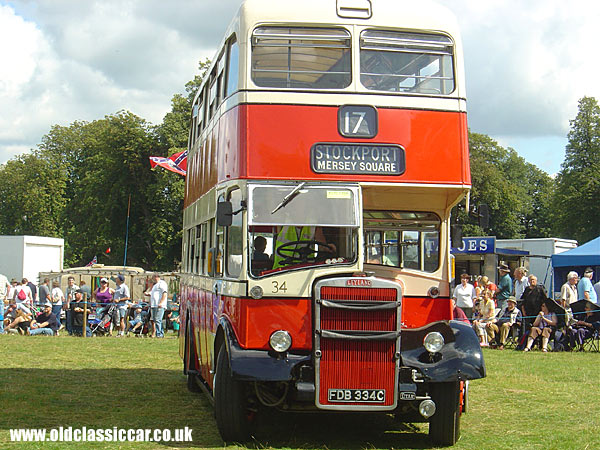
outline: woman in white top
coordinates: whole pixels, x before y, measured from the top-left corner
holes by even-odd
[[[477,296],[475,289],[473,285],[469,283],[470,277],[468,274],[464,273],[461,276],[461,284],[456,287],[453,294],[453,297],[456,301],[456,306],[460,308],[464,311],[466,316],[470,319],[472,317],[474,302]]]

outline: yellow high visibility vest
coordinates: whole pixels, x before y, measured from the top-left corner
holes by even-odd
[[[281,260],[285,259],[277,254],[277,249],[282,245],[295,241],[302,240],[313,240],[315,233],[315,227],[311,227],[305,226],[301,228],[300,235],[298,237],[297,227],[293,226],[283,226],[277,236],[275,247],[274,261],[273,268],[277,268],[282,267]],[[302,245],[295,247],[302,247]]]

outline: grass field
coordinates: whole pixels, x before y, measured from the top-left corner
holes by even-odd
[[[86,339],[67,337],[54,338],[15,336],[0,336],[0,448],[172,448],[164,443],[11,443],[9,430],[13,428],[114,428],[192,428],[194,442],[179,444],[179,448],[221,449],[224,445],[216,429],[210,404],[201,394],[188,394],[177,351],[177,340],[171,337],[163,340],[98,338]],[[462,417],[462,436],[455,449],[600,449],[600,353],[531,353],[485,350],[488,378],[471,383],[469,412]],[[256,439],[248,448],[307,449],[388,449],[431,448],[427,436],[427,424],[405,425],[394,422],[391,417],[380,416],[269,414],[260,419]]]

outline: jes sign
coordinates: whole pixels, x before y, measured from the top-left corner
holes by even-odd
[[[476,254],[495,253],[495,237],[466,237],[462,239],[462,243],[461,247],[453,248],[453,253],[472,253]]]
[[[405,172],[405,155],[404,150],[401,146],[393,145],[377,145],[326,143],[317,143],[311,147],[311,169],[317,173],[360,174],[379,175],[399,175]]]

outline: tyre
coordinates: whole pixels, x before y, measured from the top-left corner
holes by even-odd
[[[222,438],[226,442],[243,442],[249,440],[250,436],[250,419],[251,415],[247,407],[248,406],[243,383],[233,379],[229,363],[229,359],[225,343],[223,343],[219,351],[217,359],[214,387],[214,394],[215,416],[218,429]]]
[[[436,405],[436,411],[430,419],[429,426],[429,434],[431,439],[435,444],[443,446],[450,446],[455,444],[460,436],[460,391],[458,382],[449,382],[447,383],[432,383],[430,386],[430,394]]]
[[[188,323],[188,327],[186,329],[186,333],[184,351],[184,365],[183,369],[184,373],[187,377],[187,387],[190,392],[200,392],[201,389],[197,382],[197,376],[195,372],[195,364],[196,356],[195,347],[193,339],[191,335],[191,328]]]

